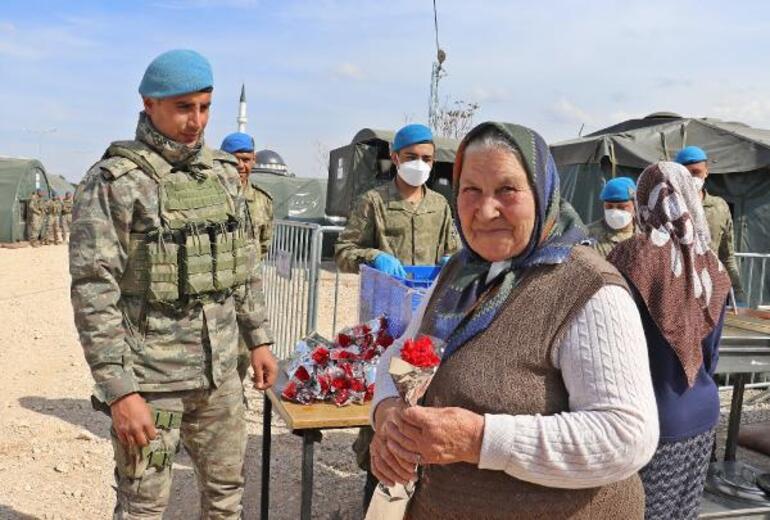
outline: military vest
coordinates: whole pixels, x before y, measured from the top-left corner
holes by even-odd
[[[157,183],[161,228],[130,234],[127,267],[119,284],[123,295],[144,296],[149,302],[187,302],[225,295],[233,288],[246,282],[249,274],[247,241],[236,204],[217,175],[213,172],[200,179],[190,176],[180,179],[179,175],[169,175],[174,168],[163,157],[139,141],[113,142],[105,154],[104,159],[117,158],[113,161],[106,161],[103,166],[115,178],[134,169],[139,169]],[[213,151],[215,161],[233,163],[233,157]]]

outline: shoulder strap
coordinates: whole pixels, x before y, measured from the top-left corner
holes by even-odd
[[[211,149],[212,158],[217,161],[229,163],[234,165],[238,165],[238,160],[231,154],[218,149]]]
[[[163,177],[170,172],[172,168],[170,164],[161,156],[139,141],[118,141],[111,144],[105,153],[104,158],[109,160],[110,159],[118,158],[124,160],[116,170],[120,171],[127,168],[121,175],[132,169],[137,168],[141,170],[147,175],[157,182],[160,182]],[[128,168],[129,163],[133,165],[133,168]]]
[[[273,201],[273,198],[271,194],[265,190],[253,183],[250,183],[251,187],[255,190],[262,194],[266,197],[271,201]]]

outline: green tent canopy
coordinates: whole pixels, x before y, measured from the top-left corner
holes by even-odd
[[[51,190],[48,176],[43,166],[39,161],[31,159],[0,158],[0,242],[4,243],[25,240],[25,224],[27,203],[34,191],[39,188],[44,190],[46,197],[50,196]]]
[[[347,217],[358,199],[363,193],[394,178],[395,170],[390,159],[390,146],[395,135],[394,131],[365,128],[356,133],[350,144],[331,151],[329,158],[329,169],[326,208],[327,215],[339,217]],[[433,140],[436,146],[434,167],[427,185],[451,200],[451,174],[459,141],[438,137]]]
[[[599,193],[608,179],[619,176],[629,176],[636,179],[644,168],[652,163],[663,160],[673,160],[680,149],[688,145],[695,145],[704,149],[709,157],[708,165],[710,174],[705,185],[708,191],[725,199],[730,207],[734,222],[736,251],[770,254],[770,130],[753,128],[745,124],[710,118],[689,118],[661,111],[642,118],[625,121],[580,138],[556,143],[550,147],[560,172],[563,197],[570,201],[587,223],[601,218],[602,208]]]

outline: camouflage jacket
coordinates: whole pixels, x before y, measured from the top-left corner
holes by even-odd
[[[28,219],[41,218],[46,213],[47,209],[46,201],[36,193],[33,194],[28,203]]]
[[[248,183],[246,188],[242,191],[242,195],[247,205],[249,214],[259,246],[257,249],[258,256],[258,260],[263,260],[267,255],[272,238],[273,226],[273,203],[270,194],[256,186]]]
[[[62,209],[61,214],[64,216],[71,215],[73,207],[73,199],[67,199],[65,198],[62,202]]]
[[[161,228],[158,187],[154,180],[125,158],[113,157],[98,162],[89,170],[77,191],[74,207],[70,246],[71,299],[80,340],[96,384],[94,393],[97,398],[109,404],[128,393],[148,391],[178,391],[218,386],[236,369],[238,332],[250,347],[272,343],[264,306],[260,278],[252,273],[250,281],[220,298],[186,305],[148,302],[145,297],[121,294],[119,283],[126,270],[130,235]],[[183,146],[164,138],[142,117],[137,130],[137,138],[175,167],[167,174],[184,178],[216,175],[245,216],[238,193],[239,179],[233,164],[221,159],[220,154],[204,147],[185,159]]]
[[[608,226],[603,218],[592,223],[588,227],[588,232],[589,236],[592,240],[592,247],[605,258],[606,258],[615,246],[619,243],[632,237],[636,231],[636,226],[630,231],[621,231],[615,230]]]
[[[62,213],[63,205],[62,201],[56,199],[52,199],[47,202],[46,207],[46,213],[53,217],[60,217]]]
[[[740,299],[744,298],[739,272],[734,252],[734,226],[729,207],[725,200],[717,196],[710,195],[704,190],[703,206],[711,237],[711,248],[716,253],[728,272],[736,297]]]
[[[335,261],[342,272],[358,272],[360,263],[371,263],[380,251],[396,256],[404,265],[435,265],[443,256],[452,254],[460,249],[460,242],[454,225],[450,208],[444,197],[426,187],[423,198],[417,206],[403,199],[393,181],[365,193],[351,214],[344,230],[340,235],[335,246]]]

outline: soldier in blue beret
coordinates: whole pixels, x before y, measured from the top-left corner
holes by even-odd
[[[634,199],[636,186],[635,182],[630,177],[620,177],[609,180],[605,185],[600,195],[604,209],[603,218],[591,223],[588,228],[594,249],[606,258],[615,245],[633,236],[636,231],[635,216],[635,203]]]
[[[247,440],[243,386],[237,370],[239,336],[248,346],[255,387],[264,390],[274,384],[278,366],[270,351],[271,339],[253,249],[242,239],[251,231],[242,200],[236,159],[228,153],[205,147],[203,136],[209,117],[213,86],[212,68],[205,58],[193,50],[171,50],[151,61],[138,88],[144,104],[133,140],[113,142],[104,155],[87,173],[75,198],[70,243],[71,296],[78,333],[95,383],[93,403],[111,416],[117,498],[114,519],[161,518],[169,500],[174,458],[183,443],[191,456],[201,493],[200,518],[241,519],[244,481],[243,466]]]

